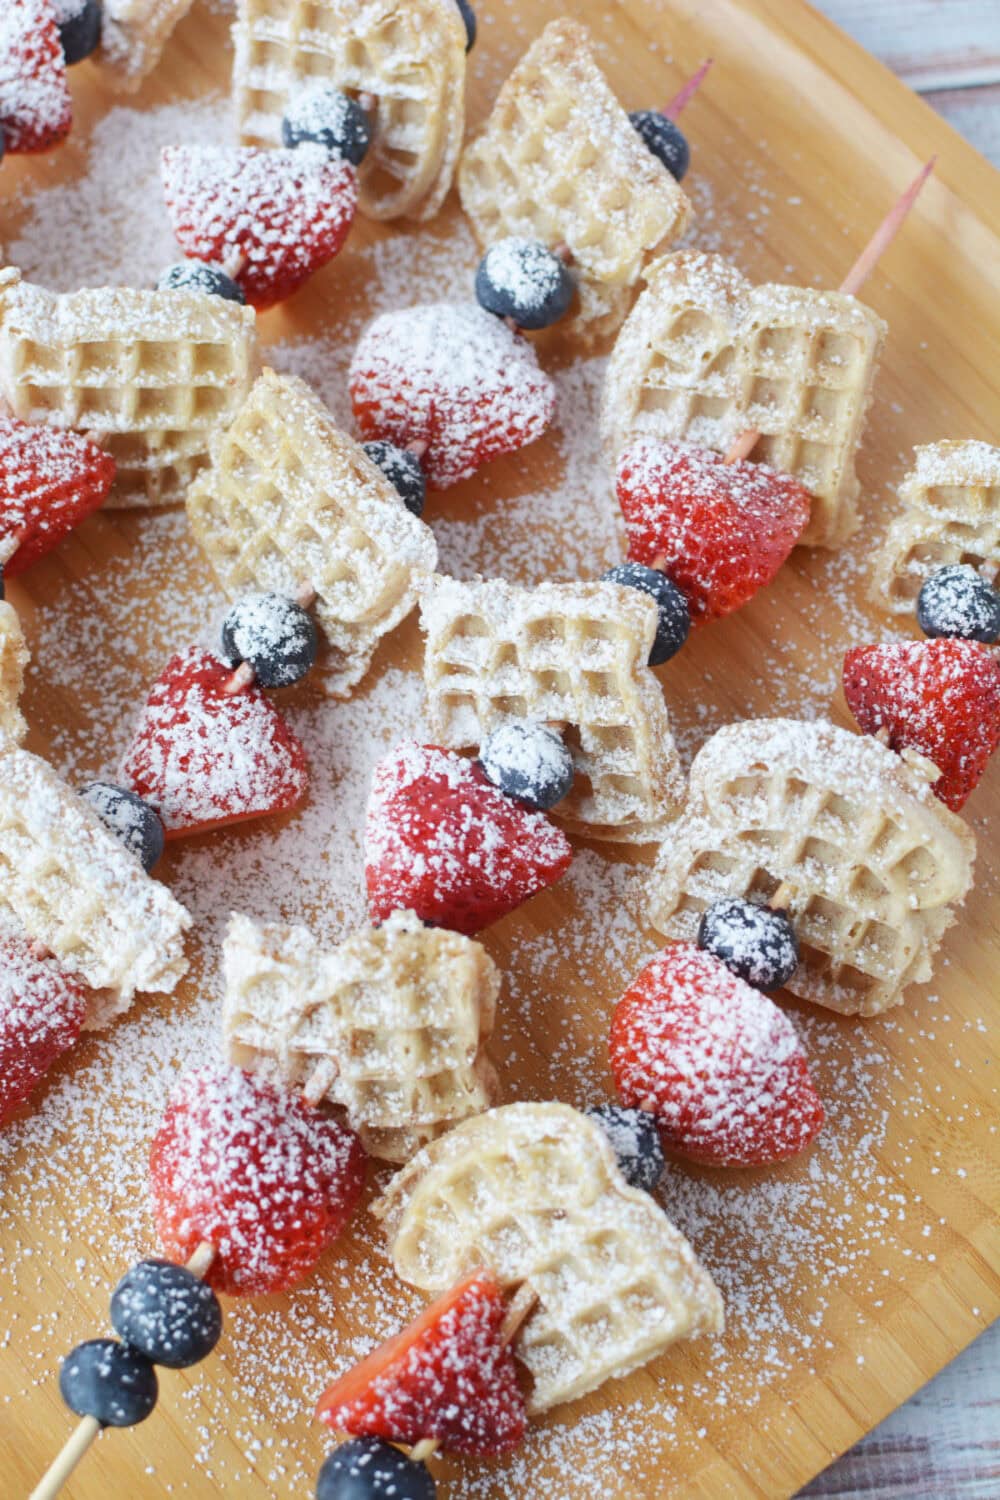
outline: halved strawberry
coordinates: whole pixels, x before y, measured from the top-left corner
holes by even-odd
[[[20,573],[57,545],[77,525],[104,503],[115,477],[115,460],[97,445],[75,433],[22,422],[12,417],[0,415],[0,558],[6,577]],[[16,547],[4,561],[4,554],[11,545]]]
[[[844,657],[843,682],[846,700],[862,731],[874,735],[885,729],[890,747],[897,751],[909,748],[929,758],[942,773],[932,790],[952,811],[958,811],[977,784],[1000,741],[1000,663],[995,652],[983,644],[961,639],[939,638],[930,640],[876,644],[849,650]]]
[[[0,942],[0,1123],[29,1096],[32,1090],[57,1059],[77,1041],[87,1014],[87,989],[83,982],[64,969],[55,958],[37,957],[28,941],[6,936]]]
[[[810,518],[810,495],[797,480],[761,464],[740,461],[727,465],[720,454],[691,445],[640,436],[628,445],[618,461],[617,494],[629,537],[629,559],[661,569],[685,594],[694,623],[724,616],[740,607],[772,579],[790,553]]]
[[[72,104],[66,76],[66,66],[52,0],[3,0],[0,10],[0,126],[4,150],[11,153],[41,152],[60,142],[69,132],[72,119]]]
[[[525,1405],[518,1386],[514,1360],[501,1335],[506,1310],[502,1292],[491,1273],[479,1269],[433,1302],[419,1317],[328,1388],[318,1404],[317,1417],[333,1429],[359,1436],[373,1436],[411,1445],[425,1438],[435,1439],[453,1453],[479,1457],[499,1456],[519,1446],[526,1429]]]
[[[405,741],[376,765],[367,809],[365,833],[365,876],[372,921],[382,921],[395,910],[409,910],[436,925],[473,936],[561,877],[572,861],[572,845],[543,813],[530,811],[494,788],[476,764],[444,749]]]
[[[241,287],[248,302],[261,311],[285,299],[340,251],[353,221],[358,194],[355,168],[341,157],[328,155],[322,148],[304,145],[294,150],[184,146],[165,148],[161,156],[161,173],[167,210],[176,238],[187,256],[221,265]]]
[[[555,386],[539,365],[533,345],[498,318],[473,303],[441,303],[416,306],[378,316],[361,334],[350,367],[350,390],[355,419],[364,440],[387,440],[403,448],[412,443],[427,444],[421,460],[429,485],[440,490],[469,477],[487,461],[525,446],[543,435],[555,411]]]
[[[610,1063],[623,1104],[655,1112],[665,1149],[692,1160],[718,1166],[761,1166],[784,1160],[808,1147],[823,1123],[824,1110],[810,1078],[805,1055],[792,1022],[771,1000],[740,978],[715,957],[687,942],[668,946],[642,970],[615,1007],[610,1032]]]
[[[303,746],[265,695],[253,685],[229,696],[223,690],[234,669],[207,651],[192,646],[174,656],[154,683],[123,764],[123,783],[153,805],[160,815],[167,839],[288,809],[300,800],[308,787],[308,766]]]

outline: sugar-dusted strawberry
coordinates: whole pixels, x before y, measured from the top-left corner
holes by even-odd
[[[72,105],[66,75],[66,66],[52,0],[3,0],[0,10],[0,129],[4,149],[11,153],[41,152],[63,140],[69,131],[72,119]]]
[[[623,1104],[650,1110],[657,1115],[664,1147],[680,1156],[716,1166],[761,1166],[784,1160],[808,1147],[823,1123],[823,1107],[811,1081],[804,1052],[791,1020],[768,998],[729,970],[720,960],[688,943],[669,945],[641,971],[615,1007],[610,1032],[610,1063]]]
[[[87,987],[53,958],[36,956],[29,942],[13,936],[0,937],[0,1123],[25,1100],[54,1062],[75,1044],[87,1015]]]
[[[307,1276],[324,1249],[338,1236],[355,1209],[364,1181],[366,1156],[351,1129],[306,1104],[299,1094],[230,1066],[197,1068],[182,1077],[172,1092],[150,1153],[150,1188],[156,1228],[167,1257],[183,1264],[205,1240],[215,1248],[215,1257],[206,1278],[214,1288],[233,1294],[254,1295],[287,1290]]]
[[[26,423],[0,413],[0,554],[5,575],[11,577],[27,568],[55,546],[106,499],[115,477],[115,460],[95,444],[75,433]]]
[[[192,646],[172,657],[152,687],[123,764],[123,783],[159,811],[167,839],[288,809],[299,801],[308,787],[308,765],[302,745],[265,694],[252,685],[230,696],[223,690],[232,675],[232,668],[208,651]]]
[[[350,162],[307,144],[295,150],[182,146],[166,148],[161,155],[161,173],[167,210],[175,236],[187,256],[221,265],[242,289],[248,302],[261,311],[285,299],[340,251],[353,221],[357,198],[357,176]]]
[[[335,1430],[409,1444],[431,1437],[452,1453],[488,1458],[512,1451],[525,1437],[526,1415],[511,1351],[501,1338],[506,1305],[500,1288],[491,1273],[479,1269],[433,1302],[419,1317],[328,1388],[318,1404],[317,1417]]]
[[[493,787],[476,764],[442,748],[403,742],[376,765],[367,809],[365,833],[365,874],[371,920],[380,921],[396,910],[407,909],[433,924],[473,936],[561,877],[572,860],[572,845],[543,813],[530,811]]]
[[[427,444],[422,461],[429,485],[440,490],[469,477],[486,462],[530,444],[546,432],[555,408],[555,386],[539,366],[533,346],[501,320],[472,303],[418,305],[379,316],[362,332],[351,363],[350,388],[355,419],[364,440],[387,440],[403,448],[412,443]]]
[[[767,466],[746,461],[726,464],[720,454],[688,444],[667,442],[651,437],[638,437],[627,446],[618,462],[617,495],[629,537],[629,559],[662,569],[685,594],[694,623],[724,616],[739,608],[772,579],[794,547],[810,516],[810,496],[798,481]]]
[[[948,638],[876,644],[849,650],[844,657],[843,682],[846,700],[863,733],[887,733],[889,746],[897,752],[909,748],[932,760],[942,774],[932,789],[949,808],[958,812],[980,779],[992,754],[1000,743],[1000,664],[994,651],[974,641]]]

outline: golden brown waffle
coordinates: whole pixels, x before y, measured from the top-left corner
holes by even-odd
[[[430,1293],[444,1290],[477,1265],[489,1266],[504,1289],[526,1285],[539,1299],[515,1337],[514,1349],[534,1379],[527,1409],[535,1414],[591,1391],[607,1379],[626,1375],[683,1338],[723,1330],[723,1310],[719,1293],[686,1240],[649,1195],[626,1184],[603,1130],[572,1108],[560,1103],[522,1104],[500,1107],[467,1121],[422,1151],[396,1176],[374,1208],[391,1238],[394,1267],[402,1279]]]
[[[873,738],[851,733],[827,723],[774,719],[727,725],[706,742],[691,765],[688,804],[663,846],[651,880],[651,924],[669,939],[694,940],[702,911],[722,896],[767,900],[782,882],[791,890],[789,909],[801,948],[801,963],[786,987],[794,994],[845,1014],[874,1015],[901,1002],[905,985],[929,979],[934,952],[970,886],[976,841],[967,826],[932,794],[935,767],[918,755],[901,757]]]
[[[905,508],[894,520],[874,561],[869,593],[873,603],[891,613],[913,616],[921,587],[932,571],[956,563],[969,563],[993,583],[1000,571],[1000,448],[978,441],[944,441],[917,448],[915,467],[905,478],[898,491]]]
[[[190,488],[186,504],[193,532],[230,598],[259,588],[294,595],[306,583],[317,593],[313,612],[330,648],[318,662],[324,688],[330,696],[346,696],[366,672],[376,646],[414,607],[420,582],[433,573],[438,555],[432,531],[407,510],[396,490],[368,458],[361,447],[337,428],[326,408],[302,380],[265,370],[250,391],[230,428],[212,438],[211,465]]]
[[[595,63],[591,34],[578,22],[564,18],[550,23],[525,54],[503,86],[483,132],[464,151],[459,169],[459,193],[479,240],[486,246],[513,234],[570,249],[580,302],[571,323],[577,331],[595,339],[614,332],[627,314],[646,259],[664,250],[683,233],[693,210],[674,177],[646,146]]]
[[[232,421],[255,376],[258,362],[254,312],[249,308],[203,293],[125,288],[90,289],[60,295],[23,281],[15,268],[0,270],[0,393],[17,417],[85,431],[115,457],[118,472],[108,507],[156,506],[179,502],[195,474],[206,464],[210,433]]]
[[[229,1060],[242,1068],[276,1068],[285,1084],[308,1086],[315,1077],[326,1083],[322,1097],[345,1108],[369,1155],[404,1163],[419,1148],[459,1121],[488,1108],[497,1098],[496,1076],[483,1048],[493,1028],[500,980],[496,967],[480,944],[456,933],[426,928],[414,914],[399,912],[378,927],[364,927],[333,949],[323,949],[305,928],[258,923],[234,914],[224,946],[225,992],[223,1023]]]
[[[26,732],[26,724],[18,706],[29,656],[17,613],[8,602],[0,600],[0,747],[21,742]]]
[[[183,953],[183,935],[192,923],[189,915],[164,886],[146,875],[139,860],[109,831],[86,802],[39,757],[5,743],[0,749],[0,920],[14,920],[29,938],[41,943],[90,986],[86,1029],[100,1029],[129,1007],[136,991],[171,992],[188,968]]]
[[[377,97],[372,144],[359,169],[359,208],[375,219],[390,219],[403,215],[423,221],[435,216],[452,182],[464,129],[465,27],[455,0],[329,0],[238,0],[235,40],[234,90],[242,143],[269,146],[281,143],[281,118],[298,90],[324,80],[351,94],[369,93]]]
[[[103,0],[103,17],[100,49],[95,56],[95,61],[115,88],[129,92],[135,91],[158,63],[164,47],[175,27],[191,8],[194,0]]]
[[[837,546],[856,528],[859,483],[853,467],[869,407],[877,360],[886,330],[884,322],[864,304],[842,293],[776,284],[754,286],[734,267],[718,255],[683,252],[658,259],[645,273],[647,285],[619,336],[607,370],[602,423],[608,454],[615,463],[631,436],[642,433],[668,440],[685,440],[723,452],[743,430],[757,429],[762,434],[751,456],[795,476],[813,496],[811,519],[800,540],[805,545]]]
[[[421,596],[422,625],[426,635],[424,671],[430,724],[436,741],[449,748],[477,747],[495,725],[515,718],[544,722],[564,732],[578,771],[573,790],[551,813],[573,830],[595,838],[640,843],[660,839],[683,798],[683,778],[660,685],[647,664],[659,617],[652,599],[636,590],[605,582],[557,583],[524,588],[499,580],[466,582],[436,575]]]

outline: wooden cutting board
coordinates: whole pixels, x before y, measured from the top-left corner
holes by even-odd
[[[670,1171],[661,1196],[721,1282],[730,1318],[725,1339],[688,1346],[548,1420],[511,1465],[436,1465],[443,1497],[788,1496],[925,1381],[997,1314],[996,1024],[1000,771],[994,768],[966,808],[982,844],[976,887],[947,942],[937,976],[891,1015],[863,1025],[796,1007],[828,1110],[827,1130],[810,1156],[770,1174]],[[865,295],[891,328],[861,463],[866,524],[838,556],[798,552],[771,588],[737,616],[707,629],[660,673],[685,755],[726,720],[774,712],[847,721],[836,691],[843,648],[888,631],[864,598],[865,571],[915,443],[949,437],[997,438],[1000,330],[1000,197],[996,172],[884,68],[806,6],[783,0],[632,0],[609,8],[585,0],[573,10],[594,29],[609,76],[628,109],[665,102],[707,54],[716,66],[684,121],[695,152],[689,183],[699,215],[692,242],[731,254],[752,277],[836,284],[897,192],[934,151],[939,169]],[[411,620],[379,654],[373,673],[350,706],[322,704],[306,684],[284,702],[314,756],[314,795],[303,814],[175,847],[159,872],[196,911],[192,979],[170,1001],[151,1001],[67,1060],[0,1144],[0,1469],[4,1495],[25,1495],[71,1427],[55,1384],[59,1354],[105,1330],[108,1291],[133,1258],[156,1250],[143,1205],[145,1152],[171,1078],[216,1049],[217,943],[229,907],[306,921],[334,938],[361,918],[359,820],[371,756],[410,727],[419,708],[419,636]],[[394,1280],[364,1215],[295,1296],[227,1307],[227,1339],[202,1370],[163,1377],[161,1407],[142,1428],[103,1436],[68,1487],[75,1500],[125,1494],[307,1496],[330,1437],[310,1421],[322,1385],[418,1305]],[[35,747],[75,779],[111,770],[127,739],[129,713],[171,649],[192,640],[221,606],[207,567],[186,535],[182,516],[101,515],[10,591],[36,653],[25,701]],[[120,114],[89,63],[72,75],[77,118],[72,142],[48,159],[4,163],[0,239],[27,274],[66,287],[134,270],[151,281],[163,260],[142,261],[142,245],[163,243],[152,170],[156,144],[215,129],[229,67],[227,19],[219,0],[194,7],[141,99],[150,119]],[[643,853],[584,849],[568,882],[485,935],[507,979],[495,1054],[508,1098],[557,1096],[582,1105],[609,1092],[605,1047],[609,1006],[657,943],[642,921]],[[601,367],[556,342],[542,356],[561,381],[561,427],[537,446],[429,503],[447,570],[501,572],[527,580],[596,575],[617,556],[613,498],[593,437]],[[306,374],[343,415],[343,370],[359,325],[372,306],[468,295],[475,254],[455,203],[419,234],[358,224],[342,257],[261,328],[276,364]],[[525,1],[482,10],[469,84],[471,124],[481,121],[508,67],[559,5]]]

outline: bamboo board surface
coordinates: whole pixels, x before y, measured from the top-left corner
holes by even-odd
[[[911,992],[904,1009],[865,1025],[797,1008],[830,1119],[814,1153],[769,1175],[671,1171],[662,1198],[717,1276],[729,1305],[730,1331],[720,1342],[685,1346],[638,1374],[550,1417],[512,1466],[435,1466],[444,1497],[787,1496],[916,1389],[996,1315],[995,1023],[1000,891],[992,834],[1000,818],[1000,771],[995,767],[966,808],[981,840],[978,880],[932,984]],[[574,11],[594,28],[608,73],[628,109],[665,101],[706,54],[717,58],[711,81],[684,121],[694,148],[695,243],[729,252],[751,276],[835,285],[898,190],[934,150],[940,169],[866,294],[892,329],[861,463],[867,523],[835,558],[798,552],[773,586],[738,616],[707,629],[660,673],[686,757],[719,723],[760,713],[844,714],[835,690],[843,647],[887,633],[864,599],[865,560],[884,526],[913,443],[951,436],[995,439],[1000,331],[1000,199],[995,171],[888,73],[815,12],[783,0],[633,2],[610,9],[583,2]],[[171,1077],[214,1045],[215,947],[229,907],[303,920],[336,937],[360,918],[357,824],[369,748],[408,730],[418,698],[419,635],[412,620],[384,648],[353,705],[322,705],[305,685],[284,699],[314,756],[315,794],[305,814],[175,846],[160,872],[197,914],[193,977],[171,1001],[151,1002],[70,1058],[0,1147],[0,1463],[5,1495],[26,1493],[70,1428],[54,1378],[60,1353],[105,1329],[107,1294],[132,1257],[155,1250],[142,1205],[144,1153]],[[298,1294],[228,1309],[228,1338],[202,1370],[163,1377],[161,1408],[142,1428],[102,1438],[66,1491],[75,1500],[122,1494],[306,1496],[330,1439],[309,1417],[323,1383],[417,1305],[392,1279],[365,1215]],[[127,739],[128,713],[171,649],[194,639],[221,603],[180,518],[101,515],[11,591],[36,654],[25,702],[37,748],[77,779],[111,770]],[[642,924],[642,854],[585,850],[567,884],[496,927],[484,939],[507,977],[496,1055],[507,1097],[562,1097],[580,1105],[609,1091],[604,1051],[609,1007],[657,942]],[[525,579],[596,575],[616,557],[612,496],[592,439],[600,366],[555,343],[542,356],[561,379],[563,430],[428,505],[449,571],[500,570]],[[261,328],[278,364],[307,374],[342,414],[344,361],[364,315],[390,291],[404,301],[462,296],[475,255],[455,204],[419,236],[357,224],[343,256]],[[68,147],[37,164],[5,163],[0,240],[28,275],[53,265],[61,229],[58,183],[92,182],[112,100],[89,64],[73,75],[78,124]],[[198,6],[176,35],[142,102],[181,137],[204,121],[203,95],[227,87],[226,16]],[[470,121],[480,121],[512,61],[559,5],[526,3],[483,11],[470,74]],[[126,262],[117,223],[66,236],[55,280],[94,282],[93,264]],[[161,210],[131,182],[138,242]]]

